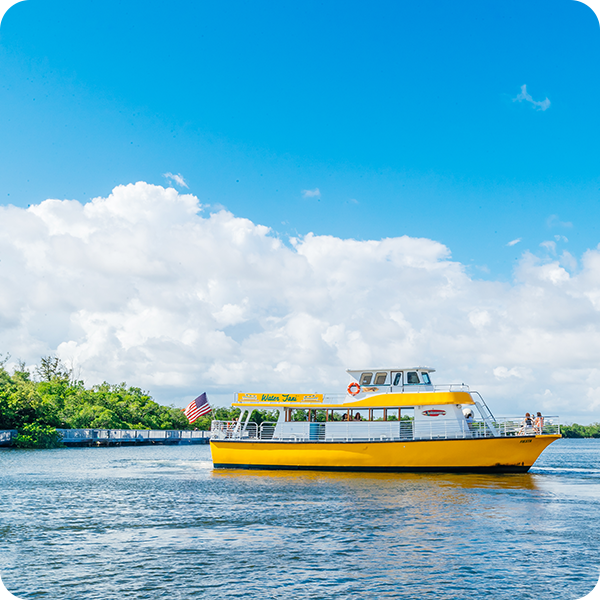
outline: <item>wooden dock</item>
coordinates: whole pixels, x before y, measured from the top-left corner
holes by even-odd
[[[62,436],[62,443],[66,446],[72,447],[93,446],[111,446],[164,445],[205,444],[209,443],[210,431],[172,430],[154,430],[92,429],[56,429]],[[9,447],[13,445],[13,441],[18,435],[17,430],[0,430],[0,446]]]

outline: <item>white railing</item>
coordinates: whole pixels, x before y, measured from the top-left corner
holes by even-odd
[[[10,445],[13,439],[17,437],[18,433],[18,430],[0,430],[0,445]]]
[[[530,435],[551,435],[560,434],[560,421],[558,416],[545,416],[542,427],[530,426],[526,425],[523,417],[505,417],[496,419],[495,424],[501,437],[505,437]]]
[[[545,435],[561,433],[558,417],[546,417],[542,430],[523,426],[521,418],[509,418],[497,419],[490,424],[485,421],[447,420],[439,419],[423,421],[404,420],[398,421],[336,421],[314,422],[298,421],[284,422],[276,424],[264,422],[260,426],[253,422],[246,423],[246,428],[234,421],[212,421],[211,439],[220,440],[226,439],[268,441],[384,441],[450,439],[462,439]]]
[[[208,431],[176,430],[135,430],[113,429],[108,430],[104,429],[56,429],[62,436],[63,442],[104,441],[168,441],[199,439],[210,436]]]

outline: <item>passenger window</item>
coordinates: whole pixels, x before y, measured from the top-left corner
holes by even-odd
[[[363,373],[361,377],[360,384],[361,386],[370,385],[373,375],[374,374],[367,372],[369,373]]]
[[[407,384],[420,384],[417,372],[408,372],[407,375]]]
[[[431,383],[428,373],[424,372],[420,374],[421,375],[424,383],[430,385]]]
[[[402,385],[402,374],[401,372],[394,374],[393,384],[394,386],[398,386]]]
[[[383,421],[384,419],[384,410],[382,409],[373,409],[372,412],[372,420],[375,421]]]
[[[379,386],[380,385],[384,385],[387,377],[387,373],[385,372],[377,372],[375,378],[375,385]]]

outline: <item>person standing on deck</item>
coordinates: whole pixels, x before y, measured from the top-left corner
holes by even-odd
[[[534,426],[536,433],[541,435],[543,430],[544,423],[544,419],[541,413],[541,412],[538,411],[536,417],[534,421]]]

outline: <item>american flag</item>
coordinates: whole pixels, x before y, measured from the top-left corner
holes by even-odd
[[[207,398],[206,393],[203,393],[191,402],[188,405],[183,411],[187,418],[190,423],[192,423],[202,416],[210,412],[211,408],[208,402]]]

